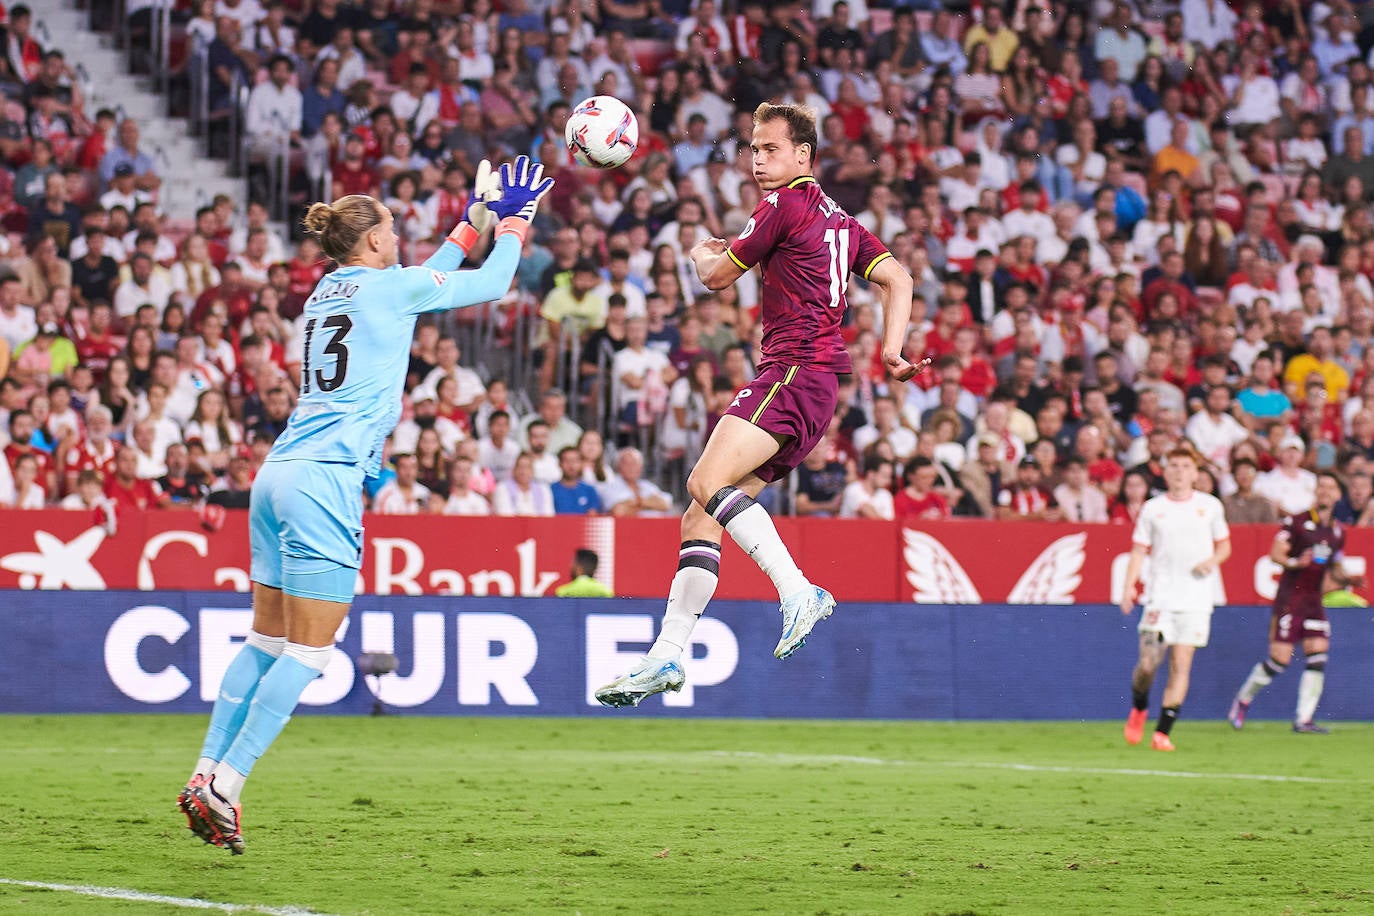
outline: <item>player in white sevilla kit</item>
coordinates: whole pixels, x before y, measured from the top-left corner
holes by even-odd
[[[1157,751],[1174,751],[1170,733],[1187,693],[1194,651],[1208,643],[1218,569],[1231,555],[1230,535],[1222,504],[1215,497],[1193,490],[1198,473],[1198,458],[1186,445],[1168,452],[1164,474],[1168,491],[1144,503],[1136,524],[1120,607],[1125,616],[1134,610],[1136,589],[1147,553],[1151,557],[1139,631],[1139,658],[1132,677],[1133,706],[1124,729],[1125,740],[1133,746],[1141,741],[1148,716],[1149,694],[1157,669],[1167,653],[1169,660],[1169,674],[1163,697],[1161,714],[1150,746]]]

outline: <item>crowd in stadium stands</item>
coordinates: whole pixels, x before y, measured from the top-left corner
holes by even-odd
[[[760,198],[750,170],[751,111],[764,100],[806,103],[820,112],[818,175],[825,193],[881,238],[916,279],[907,357],[933,357],[933,369],[907,384],[884,377],[873,295],[853,279],[845,334],[854,360],[829,437],[768,500],[776,512],[914,520],[965,517],[1132,523],[1145,499],[1162,491],[1161,456],[1187,438],[1207,462],[1199,486],[1223,497],[1232,522],[1268,522],[1311,505],[1316,469],[1337,469],[1347,490],[1336,517],[1371,525],[1374,446],[1374,4],[1333,0],[978,2],[952,11],[940,2],[685,0],[375,0],[365,3],[196,0],[183,28],[207,67],[211,110],[241,105],[250,165],[290,145],[297,168],[330,194],[373,193],[392,207],[409,252],[437,244],[462,212],[476,161],[531,152],[559,179],[508,297],[491,307],[496,342],[532,371],[506,374],[461,352],[450,320],[417,328],[405,405],[384,476],[367,487],[373,512],[665,515],[682,502],[681,477],[735,391],[750,382],[761,348],[756,275],[715,294],[700,285],[684,253],[700,238],[737,235]],[[24,6],[9,8],[0,83],[9,104],[0,132],[3,225],[11,234],[0,291],[0,503],[128,510],[246,506],[251,479],[293,409],[303,300],[326,270],[317,246],[274,233],[266,206],[218,199],[185,227],[169,226],[158,207],[159,178],[134,121],[87,109],[61,50],[40,45]],[[641,148],[628,166],[608,173],[575,166],[561,140],[570,105],[597,92],[629,100],[640,114]]]

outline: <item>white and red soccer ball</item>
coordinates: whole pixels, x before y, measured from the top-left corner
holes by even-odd
[[[609,96],[594,96],[583,101],[573,108],[566,125],[565,136],[567,147],[579,163],[599,169],[608,169],[620,166],[629,160],[637,147],[639,128],[635,113],[620,100]]]

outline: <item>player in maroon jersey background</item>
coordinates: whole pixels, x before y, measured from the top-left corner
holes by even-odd
[[[1306,665],[1299,684],[1298,699],[1293,728],[1294,732],[1324,734],[1329,730],[1312,722],[1324,685],[1325,667],[1330,645],[1330,625],[1322,601],[1324,577],[1329,573],[1340,586],[1353,582],[1341,565],[1346,537],[1345,528],[1333,518],[1333,511],[1342,494],[1338,478],[1328,471],[1318,474],[1313,509],[1288,518],[1276,536],[1269,556],[1283,567],[1272,611],[1268,658],[1255,665],[1233,702],[1228,718],[1235,729],[1242,729],[1251,701],[1291,663],[1294,647],[1300,640]]]
[[[778,589],[783,619],[775,656],[784,659],[801,647],[813,626],[834,610],[833,596],[809,582],[796,565],[768,515],[753,499],[768,483],[788,475],[823,437],[837,405],[837,376],[852,370],[840,331],[850,273],[858,274],[877,288],[884,316],[883,361],[891,375],[905,381],[927,365],[911,365],[901,354],[911,314],[913,280],[881,243],[824,193],[812,174],[817,150],[816,112],[804,106],[764,104],[755,111],[752,143],[754,175],[764,196],[734,243],[716,237],[699,243],[690,253],[702,282],[712,290],[724,289],[757,265],[761,274],[762,352],[758,376],[738,393],[712,433],[686,484],[692,501],[683,518],[679,567],[671,585],[663,627],[648,654],[632,671],[595,692],[599,701],[608,706],[636,705],[648,695],[680,689],[686,678],[679,657],[690,646],[690,633],[714,593],[718,577],[722,528],[761,567]]]

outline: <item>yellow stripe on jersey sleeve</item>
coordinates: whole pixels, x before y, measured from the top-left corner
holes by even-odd
[[[892,257],[890,252],[885,251],[875,258],[864,271],[862,275],[865,280],[869,279],[874,268],[885,259]]]

